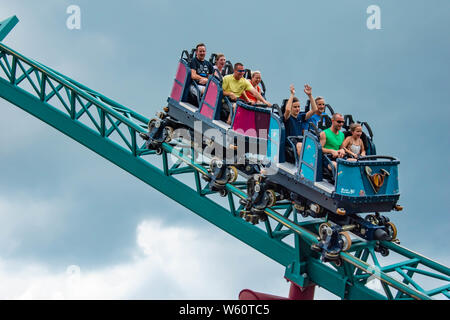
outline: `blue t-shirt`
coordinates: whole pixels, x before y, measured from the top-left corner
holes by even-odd
[[[314,126],[315,124],[317,128],[322,115],[326,115],[326,113],[324,112],[320,115],[318,115],[314,113],[308,120],[308,124],[306,128],[307,129],[309,129],[309,123],[314,123]]]
[[[196,70],[197,75],[199,75],[203,77],[207,77],[212,74],[214,73],[213,65],[208,61],[207,60],[199,61],[195,56],[190,63],[189,67],[192,69]],[[198,84],[198,80],[194,80],[197,82]]]
[[[303,128],[305,123],[304,119],[305,115],[305,113],[299,113],[296,118],[291,115],[287,120],[285,120],[286,137],[291,136],[301,136],[303,133]]]

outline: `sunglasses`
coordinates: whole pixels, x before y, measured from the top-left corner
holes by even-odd
[[[342,120],[338,121],[335,121],[339,124],[344,124],[344,121]]]
[[[240,73],[244,73],[246,71],[244,70],[235,70]]]

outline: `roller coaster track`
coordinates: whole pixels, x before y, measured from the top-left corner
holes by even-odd
[[[380,242],[391,251],[388,263],[383,263],[375,250],[379,242],[354,239],[350,249],[340,254],[342,264],[325,263],[320,260],[320,255],[310,249],[311,244],[318,242],[318,227],[323,220],[299,220],[297,212],[291,203],[280,202],[266,211],[269,218],[262,224],[256,226],[239,217],[242,206],[238,206],[240,198],[246,198],[246,181],[237,181],[226,186],[228,191],[227,198],[221,198],[206,186],[201,177],[208,174],[207,167],[194,161],[192,146],[163,143],[161,155],[146,148],[139,136],[139,132],[145,132],[149,119],[87,87],[11,49],[0,42],[0,92],[1,97],[65,134],[128,172],[173,200],[285,267],[285,278],[303,288],[316,284],[343,299],[393,299],[410,300],[415,299],[450,298],[450,269],[445,266],[392,242]],[[14,16],[0,23],[0,41],[4,38],[18,20]]]

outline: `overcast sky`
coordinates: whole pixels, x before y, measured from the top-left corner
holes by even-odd
[[[246,67],[261,70],[269,101],[279,103],[289,95],[289,84],[296,84],[303,107],[305,100],[300,88],[307,82],[312,86],[313,95],[321,95],[338,111],[371,124],[378,153],[398,157],[401,163],[399,168],[402,212],[389,215],[398,227],[401,244],[450,266],[449,237],[450,229],[448,203],[450,173],[446,165],[450,156],[448,127],[450,92],[449,2],[445,0],[425,1],[374,1],[356,0],[334,1],[229,1],[218,3],[199,1],[124,1],[0,1],[0,21],[16,14],[20,22],[3,42],[28,57],[43,63],[150,118],[166,104],[181,51],[206,42],[208,54],[222,51],[230,61],[242,61]],[[13,298],[236,299],[240,290],[245,288],[286,296],[290,288],[283,278],[284,268],[178,205],[139,180],[20,109],[0,99],[0,245],[0,299]],[[81,8],[81,29],[68,30],[66,8],[73,4]],[[367,24],[369,5],[378,5],[381,10],[381,29],[369,30]],[[316,298],[333,298],[326,291],[318,289]]]

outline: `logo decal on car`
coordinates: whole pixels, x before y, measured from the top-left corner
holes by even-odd
[[[378,192],[383,185],[384,183],[385,177],[390,175],[390,173],[384,169],[380,169],[380,173],[376,173],[372,174],[373,170],[368,166],[366,166],[365,169],[366,174],[369,181],[375,193],[379,193]]]

